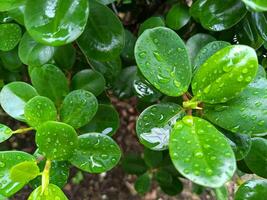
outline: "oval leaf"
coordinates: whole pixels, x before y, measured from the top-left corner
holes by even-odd
[[[154,16],[156,17],[151,17],[145,20],[140,26],[138,32],[138,36],[140,36],[145,30],[150,29],[157,27],[165,27],[165,23],[163,18],[159,16]]]
[[[24,4],[26,0],[0,0],[0,12],[7,11],[8,11],[15,8],[19,7],[19,6]]]
[[[146,173],[138,177],[136,181],[135,182],[134,186],[136,191],[140,194],[144,194],[148,192],[150,190],[151,186],[151,179],[148,173]]]
[[[188,23],[190,19],[189,9],[186,5],[179,3],[176,4],[172,6],[172,7],[167,14],[166,19],[166,25],[172,29],[174,30],[178,30]]]
[[[248,7],[254,10],[259,12],[266,11],[267,11],[267,2],[264,0],[242,0]]]
[[[38,165],[33,161],[26,161],[21,163],[20,163],[14,166],[10,169],[10,178],[15,182],[26,182],[26,183],[33,179],[40,174],[40,171]]]
[[[0,50],[3,51],[9,51],[13,49],[19,42],[21,38],[21,30],[18,24],[0,24],[0,39],[1,37],[0,44]],[[1,1],[0,3],[1,5]]]
[[[45,191],[42,194],[42,186],[40,186],[33,191],[30,195],[28,199],[29,200],[37,200],[35,199],[42,200],[68,200],[68,199],[59,187],[55,185],[51,184],[49,184]]]
[[[12,133],[13,131],[8,127],[2,124],[0,124],[0,143],[3,142],[11,137],[13,133]]]

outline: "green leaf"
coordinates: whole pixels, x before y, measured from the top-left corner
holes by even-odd
[[[132,64],[134,64],[135,59],[134,56],[134,47],[137,39],[129,30],[125,29],[125,45],[121,53],[121,56],[123,60],[127,63]]]
[[[215,192],[216,198],[218,200],[228,200],[228,195],[229,197],[228,191],[226,186],[221,186],[223,187],[217,188],[216,187]]]
[[[68,199],[59,187],[55,185],[51,184],[50,183],[44,192],[43,194],[42,191],[42,186],[40,186],[33,191],[30,195],[28,199],[29,200],[37,200],[35,199],[42,200],[68,200]]]
[[[194,61],[193,69],[196,71],[202,64],[204,64],[207,59],[220,50],[227,46],[228,46],[232,45],[228,42],[222,41],[214,41],[207,44],[203,47],[200,49],[195,58]]]
[[[38,95],[35,89],[30,85],[26,83],[22,82],[13,82],[4,86],[1,91],[0,96],[0,100],[1,106],[6,113],[12,117],[20,121],[25,121],[24,112],[24,108],[26,103],[33,97]]]
[[[176,3],[178,4],[174,4],[167,14],[166,19],[166,25],[170,28],[174,30],[178,30],[184,26],[188,23],[190,19],[189,8],[185,5],[181,3]]]
[[[173,196],[177,195],[178,193],[182,192],[183,188],[183,185],[181,181],[176,177],[171,177],[171,182],[167,182],[167,180],[163,181],[162,178],[160,182],[158,178],[159,185],[162,191],[168,195]],[[165,178],[169,177],[170,174],[168,173],[166,174],[165,172],[166,177]],[[161,174],[162,177],[164,174]]]
[[[27,1],[25,11],[25,25],[27,30],[32,37],[37,41],[44,44],[54,46],[60,46],[71,42],[75,40],[80,36],[84,29],[86,24],[89,13],[89,0],[35,0],[33,1]]]
[[[54,104],[51,100],[46,97],[38,96],[36,96],[27,102],[24,109],[24,113],[26,121],[29,125],[35,128],[37,128],[43,123],[47,121],[56,121],[57,119],[57,112],[56,108]]]
[[[19,6],[24,4],[26,0],[0,0],[0,12],[7,11],[8,11],[17,7],[19,7]]]
[[[60,111],[60,118],[63,122],[68,124],[74,127],[75,128],[79,128],[85,125],[93,118],[97,111],[98,107],[98,103],[96,97],[91,93],[87,91],[83,90],[75,90],[68,94],[65,98],[62,104]]]
[[[22,63],[19,58],[18,54],[18,50],[19,49],[15,48],[10,51],[2,52],[0,52],[0,59],[4,68],[11,72],[17,72],[21,70],[22,68]]]
[[[38,166],[36,162],[34,161],[25,161],[23,162],[18,164],[14,166],[10,169],[10,178],[15,182],[24,182],[26,183],[33,179],[40,174],[40,171]]]
[[[160,151],[155,151],[145,148],[144,151],[144,160],[147,165],[148,166],[152,168],[155,168],[159,166],[163,160],[163,153]]]
[[[31,37],[28,33],[29,32],[25,32],[21,40],[19,45],[19,49],[18,54],[19,52],[19,57],[24,64],[32,66],[40,66],[46,63],[50,60],[51,60],[54,54],[55,48],[50,46],[46,46],[42,44],[38,43],[34,40]]]
[[[200,66],[193,79],[192,83],[192,87],[193,93],[197,99],[206,103],[223,103],[228,101],[234,98],[241,93],[244,88],[255,78],[258,68],[258,64],[256,52],[251,48],[247,46],[241,45],[233,45],[224,48],[220,50],[209,58],[206,62]]]
[[[267,41],[267,20],[265,14],[260,12],[253,12],[255,13],[251,13],[252,19],[255,24],[255,26],[258,31],[258,32],[265,41]],[[267,8],[267,3],[266,5],[266,10]]]
[[[190,37],[186,43],[186,47],[188,51],[190,60],[193,65],[194,63],[194,59],[195,61],[196,57],[201,49],[206,45],[211,42],[215,41],[216,40],[213,36],[206,34],[202,33],[198,33]]]
[[[24,26],[24,20],[25,8],[25,4],[20,5],[19,7],[13,8],[14,9],[8,11],[8,15],[13,19],[20,24]],[[24,1],[26,0],[22,0]]]
[[[183,176],[200,185],[213,188],[220,187],[232,177],[236,168],[236,164],[234,154],[226,138],[213,126],[208,122],[200,118],[190,116],[186,116],[182,120],[177,122],[171,133],[169,148],[171,158],[175,167]]]
[[[115,134],[119,127],[120,122],[119,115],[115,108],[111,105],[99,104],[98,109],[95,115],[90,122],[80,129],[80,131],[83,133],[94,132],[100,133],[111,136]]]
[[[138,177],[136,181],[135,182],[134,186],[136,191],[140,194],[142,194],[142,195],[146,193],[150,190],[151,186],[151,179],[148,173],[146,173]]]
[[[267,140],[263,138],[252,138],[251,141],[252,141],[252,145],[250,150],[248,154],[245,158],[245,162],[248,167],[251,171],[259,176],[266,178],[267,178],[267,167],[266,169],[267,161]]]
[[[77,89],[81,89],[86,90],[92,93],[96,96],[100,95],[103,92],[105,88],[106,83],[104,78],[102,74],[96,71],[89,69],[85,69],[79,72],[74,75],[71,82],[72,86],[72,89],[77,90]]]
[[[140,26],[138,32],[138,36],[140,36],[145,30],[150,29],[157,27],[165,27],[165,23],[163,19],[164,18],[157,16],[159,17],[151,17],[145,20]]]
[[[261,180],[250,180],[241,185],[236,192],[234,200],[264,200],[267,195],[267,181],[263,179]]]
[[[3,51],[9,51],[15,48],[15,47],[19,42],[21,38],[21,30],[19,26],[20,25],[9,23],[5,24],[0,24],[0,39],[1,37],[0,44],[0,50]],[[0,3],[1,5],[1,1]]]
[[[170,133],[176,121],[181,119],[185,114],[184,110],[179,105],[172,103],[163,103],[159,104],[156,104],[149,107],[142,112],[139,117],[137,121],[136,129],[137,135],[141,143],[147,147],[153,150],[164,150],[168,148]]]
[[[37,130],[35,140],[38,147],[41,153],[42,152],[46,158],[53,160],[56,160],[60,161],[69,159],[73,154],[76,147],[77,147],[78,139],[77,134],[73,127],[70,126],[64,123],[52,121],[48,121],[39,126]]]
[[[130,153],[130,154],[125,155],[125,156],[122,161],[122,167],[125,172],[129,174],[133,174],[140,175],[146,172],[147,170],[147,166],[145,162],[139,154]]]
[[[71,45],[73,44],[68,44],[68,45],[57,47],[53,58],[54,58],[56,65],[60,67],[62,69],[69,69],[74,65],[76,58],[76,49]]]
[[[204,111],[204,116],[215,124],[223,128],[231,131],[236,133],[257,134],[263,133],[267,132],[267,114],[267,90],[266,92],[267,84],[267,80],[264,78],[259,78],[253,82],[236,98],[224,104],[213,105],[206,105]]]
[[[16,182],[11,179],[10,174],[10,169],[14,166],[25,161],[35,161],[35,158],[31,155],[24,152],[14,151],[1,151],[0,154],[0,181],[1,185],[0,190],[0,194],[7,197],[11,196],[17,192],[21,189],[22,189],[26,182]]]
[[[63,99],[67,94],[69,90],[68,87],[68,83],[67,79],[62,71],[57,67],[51,64],[47,64],[40,67],[36,67],[31,71],[30,76],[33,85],[36,89],[40,95],[50,98],[56,105],[57,106],[59,106]]]
[[[79,136],[78,144],[78,148],[70,159],[71,163],[78,168],[90,173],[101,173],[107,171],[111,169],[118,164],[121,156],[121,151],[119,147],[114,140],[110,137],[106,135],[98,133],[88,133]]]
[[[173,181],[173,177],[171,173],[170,174],[167,170],[161,169],[157,171],[155,175],[155,177],[157,181],[159,184],[160,185],[171,185]]]
[[[0,124],[0,143],[1,143],[7,140],[11,137],[13,133],[12,133],[13,131],[8,127],[2,124]]]
[[[86,56],[91,59],[99,60],[104,61],[112,60],[118,57],[123,48],[124,44],[124,30],[122,24],[118,18],[109,8],[104,5],[93,0],[90,0],[90,13],[86,27],[82,35],[78,39],[78,44],[81,49]]]
[[[223,1],[211,0],[199,0],[193,3],[190,11],[192,16],[196,18],[200,21],[202,26],[207,29],[213,31],[220,31],[231,28],[232,27],[240,21],[245,15],[247,11],[245,5],[239,0],[227,0]]]
[[[190,83],[191,79],[191,68],[189,59],[186,48],[182,40],[175,32],[170,29],[162,27],[147,30],[139,37],[136,43],[135,50],[135,56],[137,64],[140,70],[147,80],[160,91],[165,94],[169,96],[179,96],[186,92]]]
[[[267,11],[267,2],[264,0],[242,0],[246,5],[247,6],[255,11],[259,12],[266,11]]]

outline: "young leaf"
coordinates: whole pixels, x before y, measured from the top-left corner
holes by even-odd
[[[119,162],[121,155],[121,151],[119,147],[114,140],[110,137],[103,134],[97,133],[88,133],[79,136],[78,145],[77,149],[69,160],[72,164],[78,168],[90,173],[101,173],[109,170],[113,168]]]
[[[135,50],[135,56],[137,64],[140,70],[147,80],[160,91],[165,94],[169,96],[179,96],[186,92],[190,83],[191,79],[191,68],[189,59],[185,45],[181,38],[173,31],[170,29],[162,27],[157,28],[149,29],[144,32],[138,39],[136,43]]]
[[[159,16],[157,17],[151,17],[144,21],[140,26],[138,32],[138,36],[140,36],[145,30],[150,29],[157,27],[165,27],[165,23],[163,18]]]
[[[19,60],[18,52],[18,48],[15,48],[10,51],[8,51],[4,52],[4,51],[0,53],[0,59],[4,68],[11,72],[16,72],[21,71],[23,65],[20,59]]]
[[[8,11],[8,15],[13,19],[20,24],[24,26],[24,18],[25,8],[25,4],[24,2],[23,4],[15,8],[12,8],[14,9]],[[25,2],[25,0],[21,0],[23,1]],[[15,1],[20,1],[18,0],[17,0]],[[14,0],[10,0],[12,1]]]
[[[141,143],[147,147],[153,150],[164,150],[168,148],[170,134],[171,130],[176,122],[176,121],[181,119],[185,114],[184,110],[178,105],[173,103],[162,103],[160,104],[152,105],[143,111],[139,117],[137,121],[136,129],[137,135]]]
[[[0,143],[4,142],[5,141],[11,137],[13,133],[12,134],[12,130],[8,127],[2,124],[0,124]]]
[[[37,145],[39,149],[48,159],[61,161],[69,159],[73,154],[76,147],[77,147],[78,139],[77,134],[73,127],[70,126],[64,123],[52,121],[48,121],[40,125],[37,130],[35,140]]]
[[[159,183],[161,190],[168,195],[173,196],[174,196],[180,193],[183,189],[183,185],[181,181],[176,177],[172,177],[172,182],[168,184],[162,184],[160,181]]]
[[[43,123],[47,121],[56,121],[57,117],[57,112],[56,108],[54,104],[51,100],[46,97],[38,96],[36,96],[27,102],[24,109],[24,113],[26,121],[29,125],[35,128],[37,128]]]
[[[78,39],[78,44],[81,49],[86,56],[91,59],[99,60],[104,61],[109,61],[114,59],[118,57],[123,48],[124,44],[124,31],[123,27],[121,23],[115,14],[106,6],[94,0],[90,0],[90,13],[86,27],[82,35]]]
[[[145,162],[139,154],[130,153],[132,154],[126,154],[122,161],[122,167],[123,169],[126,173],[140,175],[145,173],[148,169],[148,168]]]
[[[264,0],[242,0],[247,6],[255,11],[259,12],[266,11],[267,11],[267,2]]]
[[[206,103],[222,103],[230,100],[237,96],[255,77],[258,69],[258,62],[256,52],[251,48],[247,46],[241,45],[234,45],[223,48],[213,55],[200,66],[193,79],[192,83],[192,87],[193,93],[197,99]]]
[[[15,182],[24,182],[26,183],[33,179],[40,174],[40,171],[38,166],[36,162],[34,161],[25,161],[23,162],[18,164],[14,166],[10,169],[10,178]]]
[[[62,71],[57,67],[51,64],[47,64],[40,67],[36,67],[31,71],[30,76],[33,85],[36,89],[40,95],[50,98],[56,105],[57,106],[59,106],[63,99],[67,94],[69,90],[68,87],[68,83],[67,79]]]
[[[93,118],[97,111],[98,107],[98,103],[96,97],[91,93],[85,90],[75,90],[68,94],[65,98],[62,104],[60,111],[60,118],[63,122],[68,124],[74,127],[75,128],[79,128],[85,125]]]
[[[267,140],[263,138],[252,138],[251,141],[252,141],[252,145],[250,150],[248,154],[245,158],[245,162],[248,167],[251,171],[259,176],[266,178],[267,178],[267,167],[266,169],[267,161]]]
[[[35,161],[35,158],[31,155],[24,152],[14,151],[1,151],[0,154],[0,181],[1,185],[0,190],[0,194],[7,197],[11,196],[20,190],[27,183],[25,182],[17,182],[12,180],[10,176],[10,169],[14,166],[25,161]]]
[[[54,57],[53,57],[57,66],[58,66],[62,69],[69,69],[74,65],[76,58],[76,50],[73,46],[72,44],[68,44],[68,45],[57,47],[54,54]]]
[[[210,105],[206,105],[204,111],[204,116],[215,124],[223,128],[231,131],[237,133],[256,134],[263,133],[267,132],[267,90],[266,92],[267,84],[267,80],[264,78],[258,78],[253,82],[236,98],[226,103],[212,106]]]
[[[144,194],[150,190],[151,186],[151,179],[148,173],[146,173],[138,177],[134,185],[135,189],[138,193],[143,195]]]
[[[167,14],[166,19],[166,25],[170,28],[174,30],[178,30],[184,26],[189,22],[190,18],[189,10],[188,6],[185,5],[181,3],[177,3],[175,4],[174,4]]]
[[[8,11],[15,8],[21,6],[19,5],[23,5],[26,1],[27,0],[0,0],[0,12],[7,11]]]
[[[24,64],[32,66],[40,66],[46,63],[50,60],[51,60],[54,54],[55,48],[50,46],[48,46],[38,43],[34,40],[31,37],[28,33],[29,32],[25,32],[20,42],[19,47],[18,54],[19,52],[19,57]]]
[[[236,164],[234,154],[226,138],[214,127],[208,122],[199,118],[190,116],[186,116],[182,120],[177,122],[171,133],[169,148],[171,158],[175,167],[183,176],[200,185],[214,188],[221,186],[233,176],[236,168]]]
[[[160,151],[154,151],[147,148],[145,148],[144,151],[144,160],[148,167],[149,166],[151,168],[155,168],[159,166],[163,160],[163,153]]]
[[[264,180],[250,180],[242,184],[238,189],[235,195],[235,196],[234,200],[264,200],[267,195],[267,181],[263,179]]]
[[[0,24],[0,39],[1,37],[0,44],[0,50],[3,51],[9,51],[15,48],[15,47],[19,42],[21,38],[21,30],[19,26],[20,25],[9,23],[5,24]],[[1,1],[0,3],[1,5]]]
[[[51,184],[50,183],[44,192],[43,194],[42,191],[42,186],[40,186],[33,191],[30,195],[28,199],[29,200],[37,200],[35,199],[42,200],[68,200],[68,199],[59,187],[55,185]]]
[[[71,42],[75,40],[80,36],[84,29],[86,24],[89,13],[89,0],[44,0],[35,0],[33,1],[27,1],[25,11],[25,25],[27,30],[32,37],[37,41],[41,43],[53,46],[60,46]]]
[[[94,132],[101,133],[106,135],[111,136],[114,134],[115,134],[119,127],[120,122],[119,115],[115,108],[111,105],[99,104],[98,109],[95,115],[90,122],[80,129],[81,132],[84,133]]]
[[[74,90],[76,90],[81,89],[86,90],[92,93],[96,96],[100,95],[104,90],[105,88],[106,83],[104,78],[102,74],[96,71],[89,69],[85,69],[79,72],[74,75],[71,82],[72,88]]]
[[[6,113],[12,117],[20,121],[25,121],[24,112],[24,108],[26,103],[33,97],[38,95],[35,89],[30,85],[26,83],[22,82],[13,82],[4,86],[0,94],[0,100],[1,106]]]

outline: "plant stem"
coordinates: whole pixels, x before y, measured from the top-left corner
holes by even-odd
[[[42,195],[48,186],[49,184],[50,175],[51,161],[51,160],[47,159],[46,162],[45,167],[42,173]]]
[[[34,128],[32,127],[28,127],[30,128],[26,128],[16,129],[18,130],[11,132],[14,134],[22,134],[32,130],[34,130]]]

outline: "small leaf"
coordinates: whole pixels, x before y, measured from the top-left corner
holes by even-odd
[[[135,189],[138,193],[143,195],[149,191],[151,187],[151,179],[148,173],[146,173],[142,175],[137,178],[137,180],[136,180],[134,185]]]
[[[21,163],[20,163],[14,166],[10,169],[10,178],[15,182],[26,182],[26,183],[33,179],[40,174],[40,171],[38,165],[33,161],[26,161]]]
[[[144,160],[147,165],[148,166],[152,168],[155,168],[159,166],[163,160],[163,153],[160,151],[155,151],[145,148],[144,151]]]
[[[140,25],[138,32],[138,36],[140,36],[145,30],[150,29],[157,27],[165,27],[165,23],[163,18],[161,17],[151,17],[147,19]]]
[[[198,100],[208,103],[223,103],[232,99],[242,92],[243,89],[255,78],[258,68],[258,62],[256,52],[251,48],[247,46],[241,45],[234,45],[223,48],[209,58],[206,62],[200,66],[193,79],[192,84],[193,95],[194,94]]]
[[[127,63],[132,64],[134,64],[135,60],[134,55],[134,48],[137,38],[132,34],[134,33],[132,33],[126,29],[125,30],[125,45],[121,53],[121,56],[123,60]]]
[[[190,83],[191,79],[191,68],[189,59],[185,45],[181,38],[173,31],[170,29],[162,27],[157,28],[149,29],[144,32],[138,39],[136,43],[135,50],[135,56],[138,67],[146,79],[156,88],[163,93],[169,96],[179,96],[186,92]]]
[[[19,49],[15,48],[10,51],[8,51],[4,52],[4,51],[0,53],[0,59],[4,68],[11,72],[18,72],[22,70],[22,67],[23,65],[18,55],[18,50]]]
[[[267,2],[264,0],[242,0],[248,7],[258,12],[267,11]]]
[[[155,177],[157,181],[160,185],[171,185],[173,181],[173,177],[171,173],[170,174],[167,170],[161,169],[160,170],[159,169],[155,175]]]
[[[256,28],[261,36],[266,42],[267,40],[267,19],[264,13],[260,12],[253,12],[255,13],[251,13],[251,15],[252,19],[255,24]],[[267,9],[267,3],[266,5],[266,11]]]
[[[10,174],[10,169],[14,166],[25,161],[35,161],[35,158],[31,155],[24,152],[14,151],[1,151],[0,154],[0,181],[1,185],[0,190],[0,194],[7,197],[11,196],[17,192],[21,189],[22,189],[26,182],[16,182],[11,179]]]
[[[25,25],[27,30],[32,37],[37,41],[41,43],[53,46],[60,46],[71,42],[75,40],[80,36],[84,29],[86,24],[89,13],[89,0],[63,0],[65,1],[57,0],[35,0],[33,1],[27,1],[25,9]]]
[[[68,200],[68,199],[59,187],[55,185],[51,184],[50,183],[44,192],[43,194],[42,191],[42,186],[40,186],[33,191],[30,195],[28,199],[29,200],[37,200],[35,199],[42,200]]]
[[[0,124],[0,143],[1,143],[7,140],[11,137],[13,133],[12,133],[13,131],[8,127],[2,124]]]
[[[24,112],[24,108],[26,103],[33,97],[38,95],[35,89],[30,85],[26,83],[22,82],[13,82],[4,86],[1,91],[0,96],[0,100],[1,106],[6,113],[12,117],[20,121],[25,121]]]
[[[97,111],[98,107],[98,103],[96,97],[91,93],[87,91],[83,90],[75,90],[68,94],[65,98],[62,104],[60,111],[60,118],[63,122],[68,124],[74,127],[75,128],[79,128],[85,125],[93,118]]]
[[[26,0],[0,0],[0,12],[7,11],[8,11],[17,7],[19,7],[19,6],[24,4]]]
[[[169,139],[171,130],[176,122],[176,121],[181,119],[185,114],[183,110],[179,105],[172,103],[162,103],[160,104],[152,105],[143,111],[139,117],[137,121],[136,129],[137,135],[141,143],[147,147],[153,150],[164,150],[168,148]]]
[[[1,37],[0,44],[0,50],[3,51],[9,51],[15,48],[15,47],[19,42],[21,38],[21,30],[19,26],[20,25],[9,23],[5,24],[0,24],[0,39]],[[1,5],[1,1],[0,3]]]
[[[27,102],[24,109],[24,113],[26,121],[29,125],[35,128],[37,128],[43,123],[47,121],[56,121],[57,117],[57,112],[56,108],[54,104],[51,100],[46,97],[38,96],[36,96]]]
[[[109,170],[113,168],[119,162],[121,155],[121,151],[119,147],[116,143],[111,137],[98,133],[88,133],[79,136],[78,144],[78,148],[70,159],[71,163],[78,168],[90,173],[101,173]]]
[[[188,23],[190,19],[189,8],[185,5],[181,3],[176,3],[178,4],[174,4],[167,14],[166,19],[166,25],[170,28],[174,30],[178,30],[184,26]]]
[[[59,122],[52,121],[48,121],[39,126],[37,130],[35,140],[40,152],[42,152],[47,159],[62,161],[62,160],[66,160],[72,156],[77,145],[78,139],[76,131],[70,126],[66,124]]]
[[[111,105],[99,104],[98,109],[95,115],[90,122],[80,129],[80,131],[83,133],[94,132],[100,133],[111,136],[114,134],[115,134],[119,127],[120,122],[119,115],[115,108]]]
[[[165,183],[159,182],[160,187],[162,191],[168,195],[173,196],[174,196],[180,193],[183,189],[183,185],[181,181],[176,177],[172,177],[172,181],[169,183]]]
[[[245,158],[245,162],[248,167],[251,171],[259,176],[264,177],[262,178],[267,178],[267,167],[266,169],[267,161],[267,140],[263,138],[252,138],[251,141],[252,141],[252,145],[250,150],[248,154]]]
[[[177,122],[171,133],[169,148],[171,158],[175,167],[183,176],[200,185],[213,188],[220,187],[232,177],[236,168],[236,163],[234,154],[226,138],[214,127],[208,122],[199,118],[190,116],[186,116],[182,120]]]
[[[122,161],[122,167],[123,169],[126,173],[139,175],[144,174],[147,170],[147,166],[146,164],[140,155],[138,154],[131,153],[126,155],[125,156]]]
[[[235,195],[235,196],[234,200],[264,200],[267,195],[267,181],[263,179],[261,180],[250,180],[242,184],[238,189]]]
[[[71,45],[73,44],[68,44],[68,45],[57,47],[54,54],[54,57],[53,57],[57,66],[58,66],[62,69],[69,69],[74,65],[76,58],[76,49]]]

